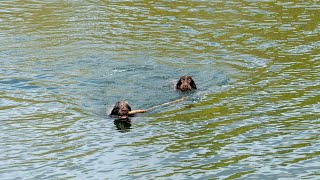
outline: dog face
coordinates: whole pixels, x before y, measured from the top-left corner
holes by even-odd
[[[131,107],[129,105],[126,101],[120,101],[116,103],[110,114],[111,115],[122,117],[128,117],[129,113],[128,115],[129,111],[131,111]]]
[[[178,89],[184,92],[185,91],[187,91],[196,90],[197,88],[195,83],[191,76],[184,76],[180,77],[180,78],[176,85],[176,89]]]

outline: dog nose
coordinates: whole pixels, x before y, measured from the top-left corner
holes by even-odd
[[[189,85],[185,84],[183,86],[182,84],[180,88],[183,90],[190,90],[191,88]]]
[[[126,112],[130,111],[129,110],[125,108],[124,108],[122,109],[121,110],[121,111]]]

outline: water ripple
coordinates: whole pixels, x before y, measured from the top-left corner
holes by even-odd
[[[236,179],[317,179],[319,166],[319,79],[319,11],[320,7],[317,1],[282,2],[266,1],[181,1],[173,2],[165,1],[149,2],[86,1],[46,2],[31,0],[24,2],[3,0],[1,4],[0,17],[0,136],[4,139],[0,143],[0,179],[7,179],[123,179]],[[106,115],[117,100],[126,99],[134,109],[146,108],[179,98],[186,95],[190,98],[186,101],[165,107],[131,118],[130,129],[118,130],[114,120]],[[175,91],[174,85],[179,77],[185,74],[193,75],[199,89],[195,93],[182,94]]]

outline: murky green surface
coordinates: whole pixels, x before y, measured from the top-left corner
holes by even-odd
[[[320,179],[320,157],[320,77],[320,4],[319,0],[282,2],[269,0],[230,1],[55,1],[1,0],[0,8],[0,179],[238,179]],[[180,75],[191,74],[197,82],[198,90],[188,95],[189,100],[131,118],[132,123],[130,129],[118,130],[113,121],[106,114],[119,99],[126,99],[134,109],[151,107],[184,96],[173,89],[172,85]]]

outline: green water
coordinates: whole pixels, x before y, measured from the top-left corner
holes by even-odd
[[[320,75],[320,4],[319,0],[281,2],[269,0],[229,1],[58,1],[1,0],[0,8],[0,179],[320,179],[320,157]],[[134,109],[146,108],[182,97],[187,95],[189,100],[168,106],[164,106],[150,112],[131,118],[131,124],[118,124],[106,115],[120,98],[127,100]],[[185,74],[192,75],[199,89],[194,93],[182,94],[174,90],[173,85],[180,76]]]

